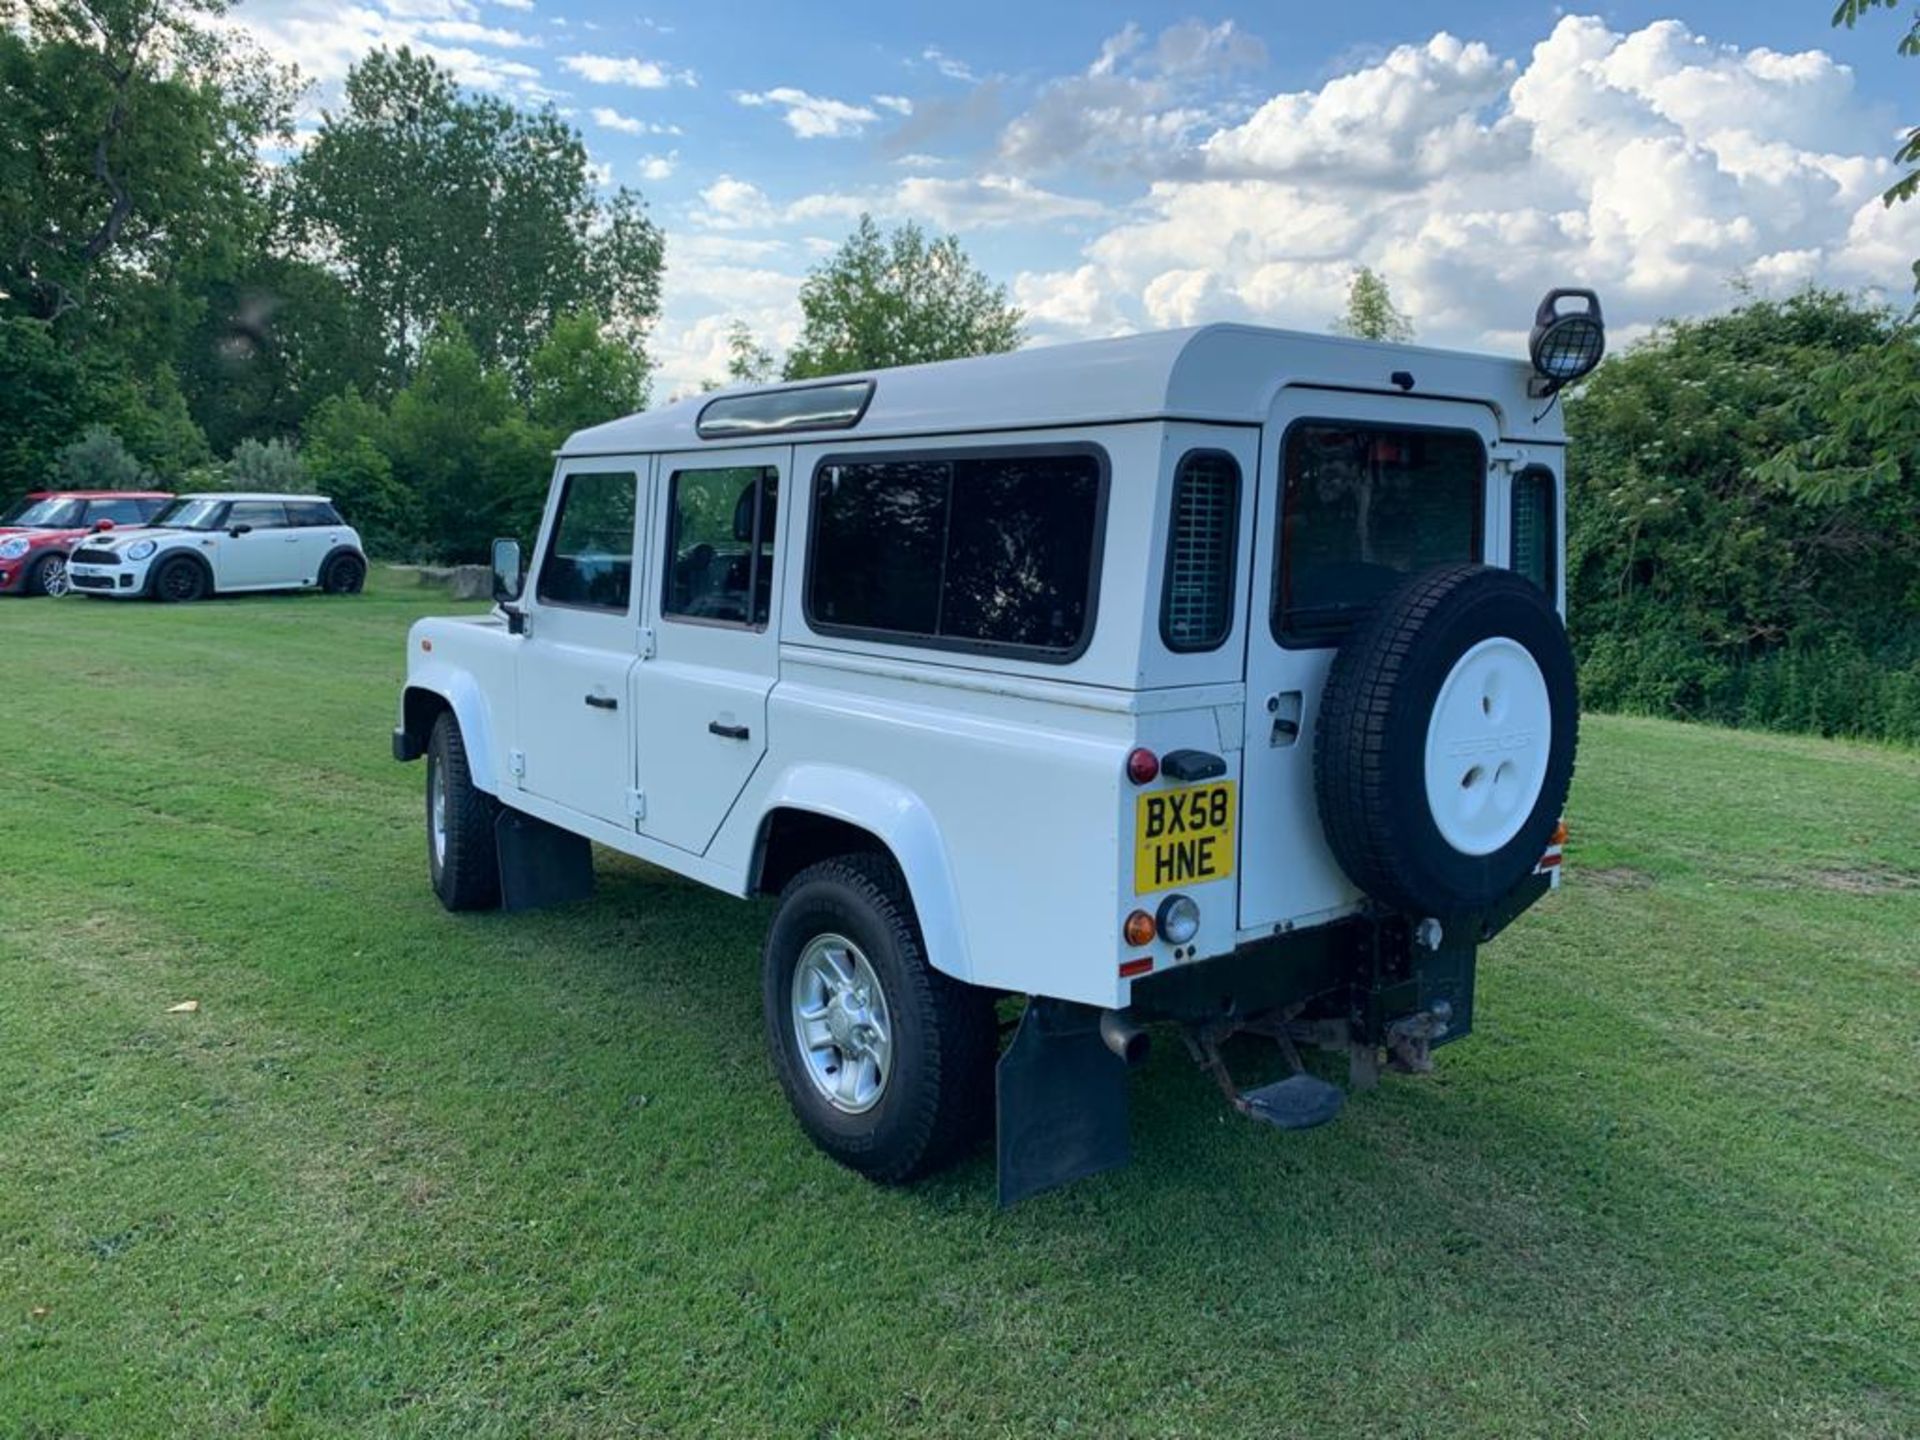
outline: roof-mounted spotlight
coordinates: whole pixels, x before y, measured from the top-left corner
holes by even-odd
[[[1529,341],[1531,363],[1538,376],[1532,388],[1538,396],[1549,396],[1591,372],[1599,363],[1605,350],[1605,333],[1600,303],[1594,290],[1559,288],[1549,291],[1538,307]],[[1560,306],[1565,300],[1584,300],[1584,308],[1562,313]]]

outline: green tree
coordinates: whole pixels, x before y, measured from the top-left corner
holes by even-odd
[[[910,222],[884,235],[870,216],[862,215],[854,232],[835,254],[810,272],[800,291],[804,330],[784,365],[787,378],[801,378],[1011,351],[1022,341],[1023,313],[1009,304],[1006,291],[975,268],[953,234],[934,239]]]
[[[606,332],[597,314],[585,310],[561,317],[528,361],[528,395],[531,421],[548,432],[555,446],[575,431],[644,409],[649,389],[649,367],[643,352]]]
[[[1360,266],[1350,280],[1345,314],[1332,323],[1333,332],[1363,339],[1404,343],[1414,338],[1414,328],[1410,320],[1394,305],[1387,281],[1368,266]]]
[[[304,456],[312,489],[329,497],[346,520],[358,530],[371,554],[406,559],[424,551],[422,513],[418,498],[397,477],[387,452],[389,421],[380,407],[350,388],[321,402],[309,415],[304,432]]]
[[[479,359],[523,381],[528,360],[562,316],[588,308],[601,316],[612,333],[637,345],[657,314],[663,243],[636,193],[623,188],[604,198],[595,185],[582,139],[551,107],[529,114],[500,99],[463,92],[443,68],[404,49],[374,52],[354,66],[345,84],[345,109],[326,116],[316,137],[289,168],[289,214],[295,238],[326,256],[380,336],[390,379],[405,381],[441,316],[456,317]]]
[[[249,438],[239,442],[224,468],[224,478],[229,489],[288,493],[302,493],[310,483],[308,469],[297,446],[282,438],[265,441]]]
[[[1920,489],[1920,333],[1891,314],[1837,293],[1810,291],[1784,301],[1750,300],[1724,316],[1664,324],[1650,339],[1605,363],[1569,401],[1568,585],[1586,697],[1592,704],[1743,723],[1920,738]]]
[[[770,349],[760,344],[744,321],[736,319],[730,324],[728,332],[728,381],[734,384],[764,384],[773,379],[778,372],[775,357]]]
[[[144,488],[152,483],[153,478],[108,426],[96,424],[88,427],[79,438],[62,447],[58,453],[48,479],[53,487],[63,489],[131,490]]]

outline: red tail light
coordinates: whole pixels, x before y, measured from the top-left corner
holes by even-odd
[[[1146,785],[1158,777],[1160,766],[1159,757],[1149,749],[1142,747],[1131,750],[1126,761],[1126,772],[1130,781],[1137,785]]]

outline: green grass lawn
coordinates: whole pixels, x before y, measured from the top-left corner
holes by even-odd
[[[1915,1436],[1920,1412],[1920,754],[1599,717],[1586,722],[1566,887],[1483,953],[1477,1034],[1444,1052],[1433,1078],[1391,1077],[1324,1130],[1288,1136],[1234,1118],[1173,1042],[1135,1080],[1133,1167],[997,1213],[988,1155],[911,1191],[876,1190],[814,1152],[790,1119],[763,1055],[755,975],[766,910],[606,854],[594,903],[530,916],[448,916],[426,885],[417,768],[387,752],[405,626],[434,596],[380,582],[368,597],[252,599],[180,608],[82,602],[0,602],[0,1436],[499,1435]]]

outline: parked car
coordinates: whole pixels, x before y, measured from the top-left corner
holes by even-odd
[[[68,491],[32,491],[0,517],[0,594],[64,596],[68,590],[68,555],[76,544],[91,534],[149,522],[173,497],[160,491]]]
[[[1387,1065],[1415,1072],[1474,1025],[1476,950],[1556,884],[1576,739],[1575,668],[1561,616],[1565,440],[1553,394],[1599,362],[1605,332],[1591,292],[1555,292],[1537,313],[1531,362],[1225,324],[702,397],[576,433],[560,452],[526,587],[515,542],[496,542],[496,611],[415,624],[393,746],[398,759],[424,757],[428,876],[447,909],[518,908],[588,893],[592,840],[738,896],[777,895],[760,968],[770,1060],[805,1131],[839,1161],[886,1183],[928,1173],[996,1119],[1003,1203],[1127,1159],[1127,1070],[1146,1050],[1145,1021],[1173,1022],[1236,1112],[1287,1129],[1331,1119],[1345,1093],[1299,1063],[1301,1045],[1333,1048],[1362,1089]],[[1241,1030],[1273,1038],[1292,1074],[1250,1090],[1234,1082],[1221,1042]],[[1017,1031],[1001,1054],[997,1003],[1027,997]]]
[[[179,496],[145,526],[97,538],[74,550],[68,561],[69,584],[80,594],[121,598],[143,597],[172,602],[196,600],[212,594],[317,588],[336,595],[360,592],[368,567],[358,534],[343,521],[328,498],[321,496],[214,493]]]

